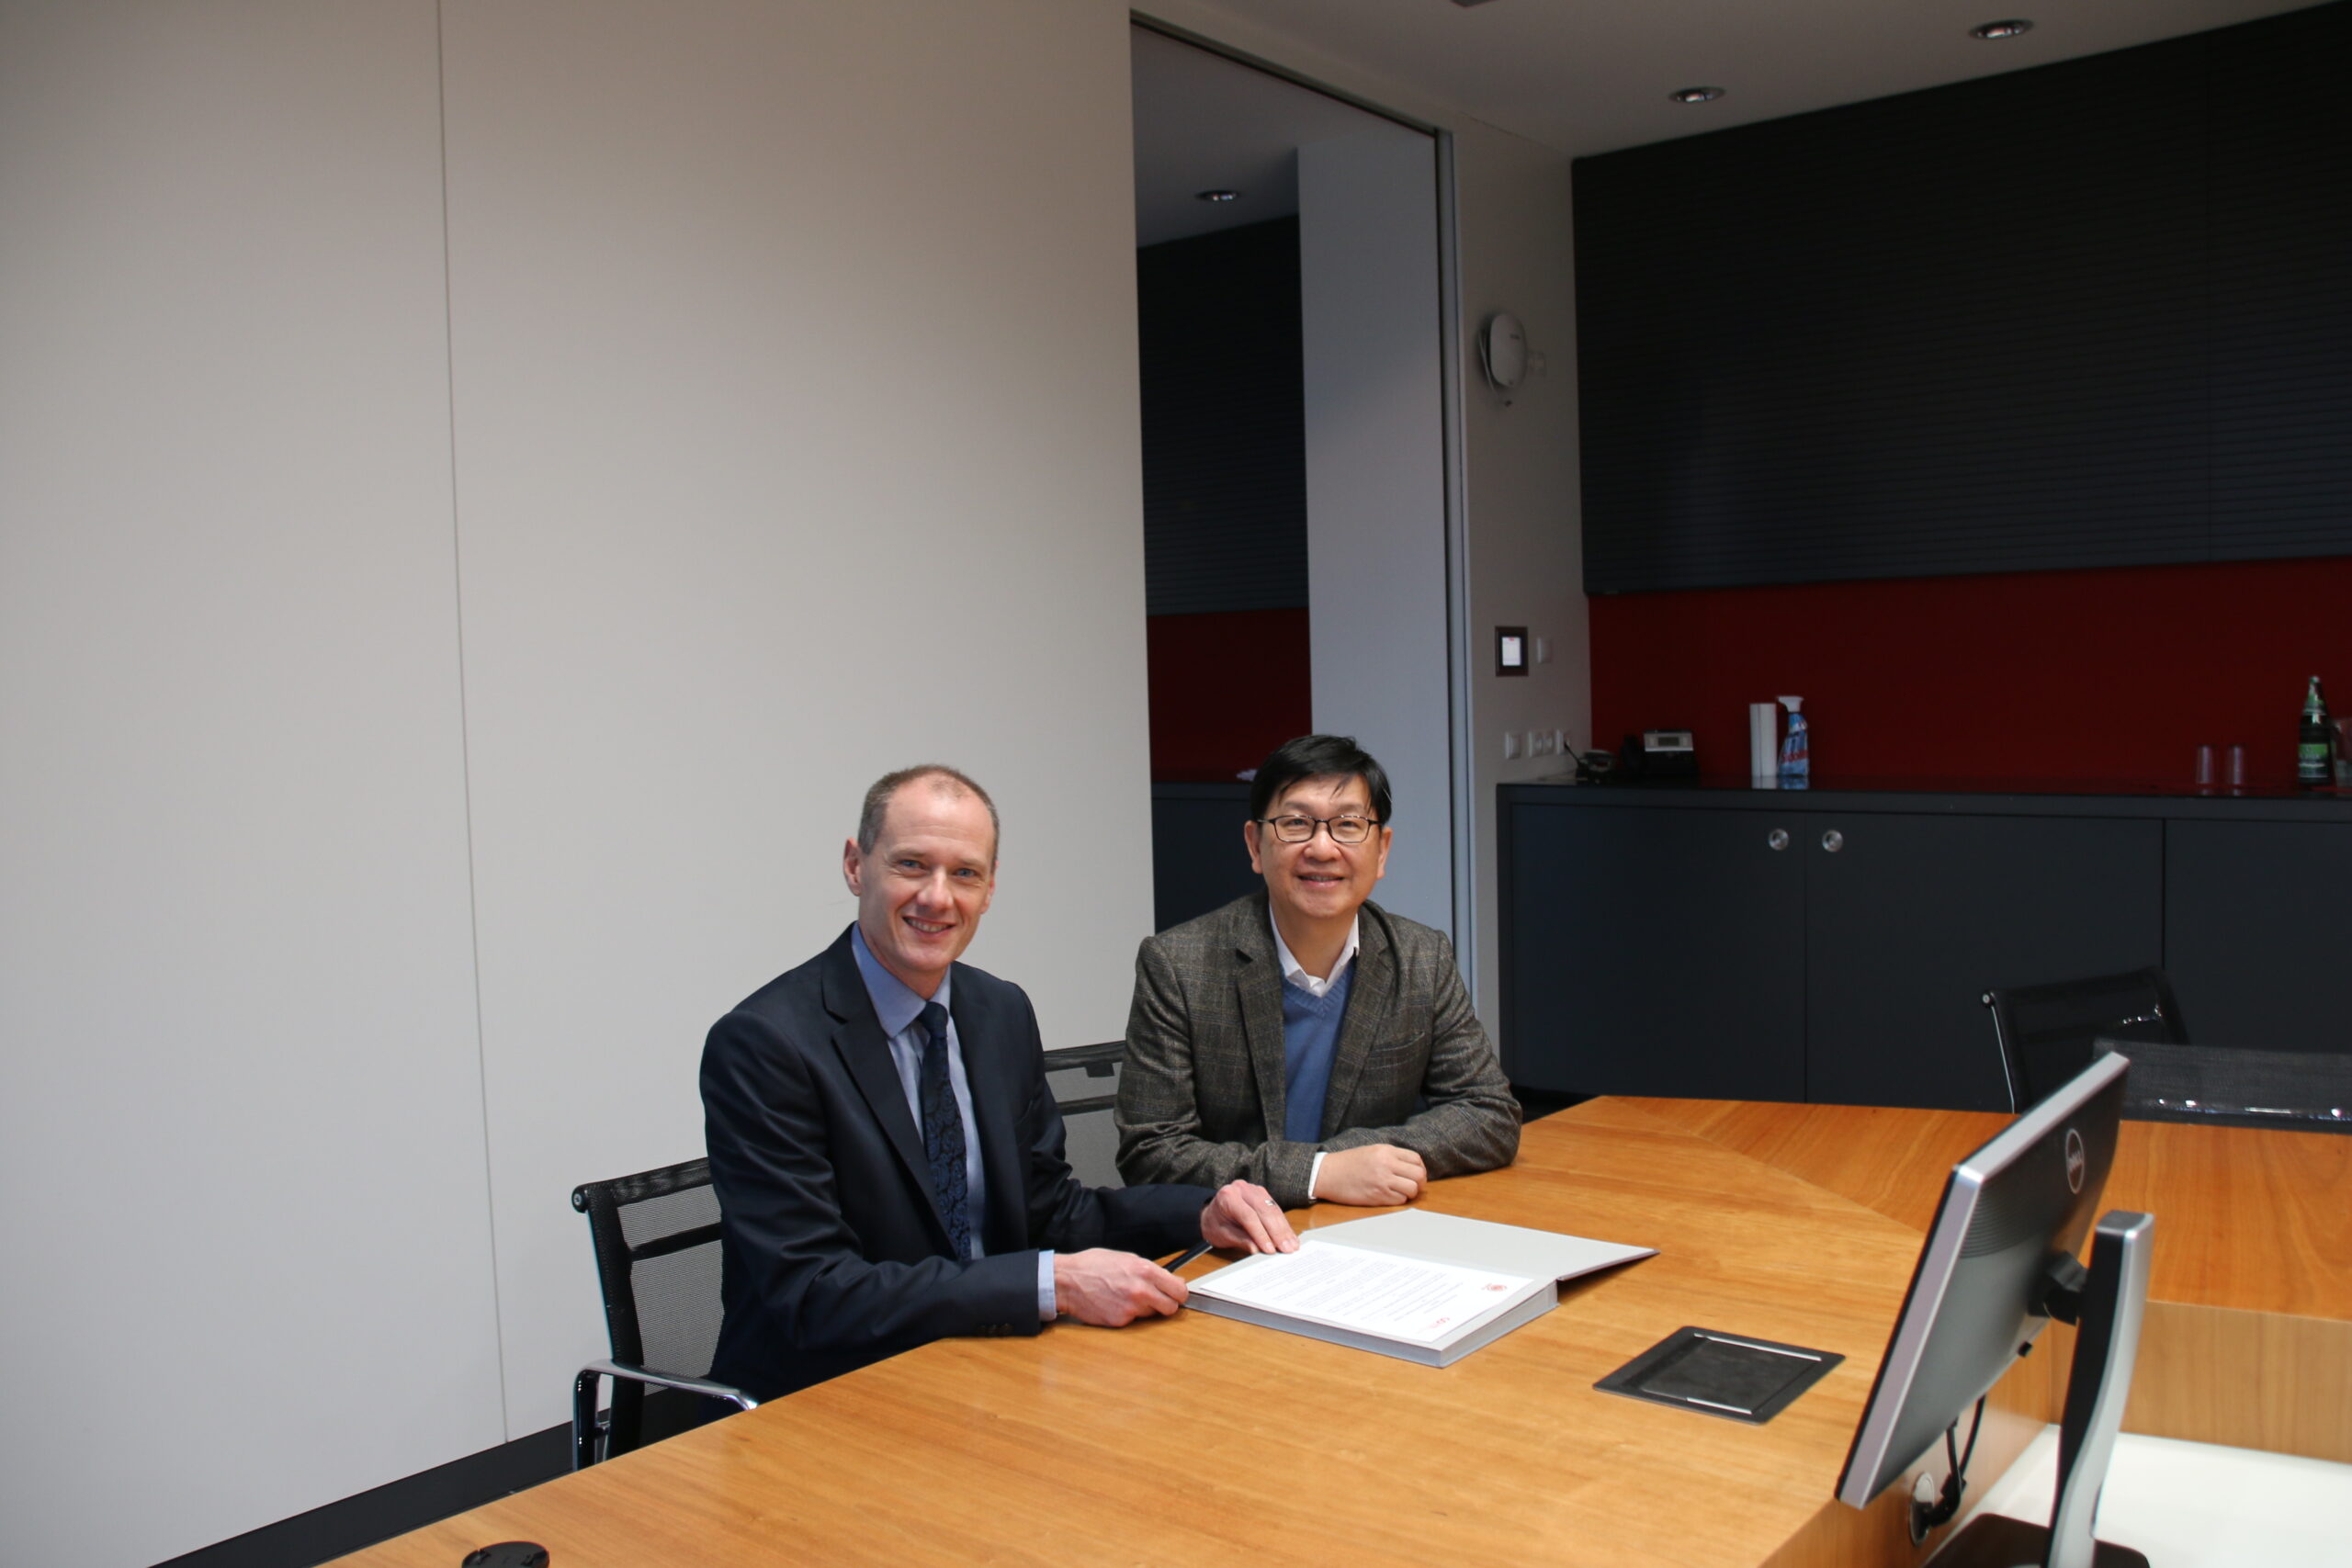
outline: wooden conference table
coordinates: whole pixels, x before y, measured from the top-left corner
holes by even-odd
[[[1660,1256],[1567,1287],[1558,1309],[1442,1371],[1192,1313],[1111,1332],[1058,1325],[1035,1338],[945,1340],[345,1558],[354,1568],[451,1568],[476,1545],[518,1538],[546,1544],[557,1568],[662,1564],[1494,1562],[1804,1567],[1917,1563],[1904,1524],[1908,1478],[1860,1512],[1831,1497],[1946,1168],[2002,1119],[1813,1107],[1600,1100],[1529,1124],[1513,1168],[1437,1184],[1423,1207],[1657,1247]],[[1846,1361],[1766,1427],[1720,1420],[1595,1392],[1593,1382],[1686,1323],[1842,1352]],[[2005,1470],[2049,1415],[2049,1356],[2033,1356],[2002,1383],[1971,1472],[1981,1486]],[[1362,1214],[1326,1206],[1293,1216],[1305,1228]],[[2157,1279],[2180,1230],[2159,1213]],[[2108,1206],[2122,1206],[2130,1188],[2125,1158]],[[2317,1244],[2346,1258],[2342,1223]]]
[[[2146,1211],[2156,1216],[2149,1305],[2124,1428],[2129,1431],[2352,1462],[2352,1136],[2337,1134],[2125,1121],[2101,1208]],[[1923,1232],[1931,1222],[1940,1188],[1935,1177],[2007,1124],[2005,1114],[1671,1100],[1619,1100],[1845,1196]],[[2054,1374],[2064,1358],[2036,1356]]]

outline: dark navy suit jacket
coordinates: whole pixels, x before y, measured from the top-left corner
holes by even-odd
[[[987,1213],[978,1217],[986,1256],[972,1261],[951,1257],[921,1136],[845,933],[829,950],[756,991],[711,1028],[700,1067],[708,1156],[722,1215],[724,1319],[710,1375],[764,1400],[945,1336],[1038,1333],[1036,1252],[1106,1247],[1156,1256],[1194,1242],[1209,1189],[1174,1184],[1098,1190],[1081,1186],[1065,1163],[1063,1122],[1047,1084],[1035,1014],[1022,988],[960,963],[953,968],[951,1009],[966,1068],[987,1186]]]

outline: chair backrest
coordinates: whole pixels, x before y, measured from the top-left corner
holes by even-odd
[[[2097,1039],[2184,1043],[2188,1036],[2168,981],[2161,969],[2152,968],[2044,985],[1986,990],[1981,999],[1992,1011],[2013,1112],[2023,1111],[2089,1066]]]
[[[1054,1092],[1066,1126],[1066,1157],[1080,1180],[1090,1187],[1116,1187],[1124,1185],[1115,1166],[1117,1139],[1113,1116],[1124,1052],[1123,1040],[1046,1052],[1045,1058],[1049,1089]]]
[[[719,1211],[707,1158],[581,1186],[572,1192],[572,1206],[588,1216],[614,1361],[684,1376],[699,1377],[707,1373],[722,1318]],[[616,1417],[625,1398],[634,1406],[643,1391],[625,1382],[614,1391]]]
[[[2125,1091],[2127,1111],[2148,1119],[2352,1133],[2352,1053],[2281,1051],[2122,1041],[2101,1038],[2094,1047],[2098,1053],[2120,1052],[2132,1061]]]

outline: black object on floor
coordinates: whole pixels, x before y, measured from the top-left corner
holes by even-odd
[[[462,1560],[461,1568],[548,1568],[550,1559],[548,1550],[535,1542],[506,1540],[472,1551]]]

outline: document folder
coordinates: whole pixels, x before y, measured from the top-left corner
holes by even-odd
[[[1444,1367],[1554,1308],[1560,1281],[1652,1255],[1655,1248],[1611,1243],[1416,1210],[1405,1211],[1308,1231],[1299,1253],[1255,1255],[1192,1282],[1190,1303],[1198,1311],[1433,1366]],[[1382,1258],[1396,1258],[1403,1268],[1383,1269]]]

